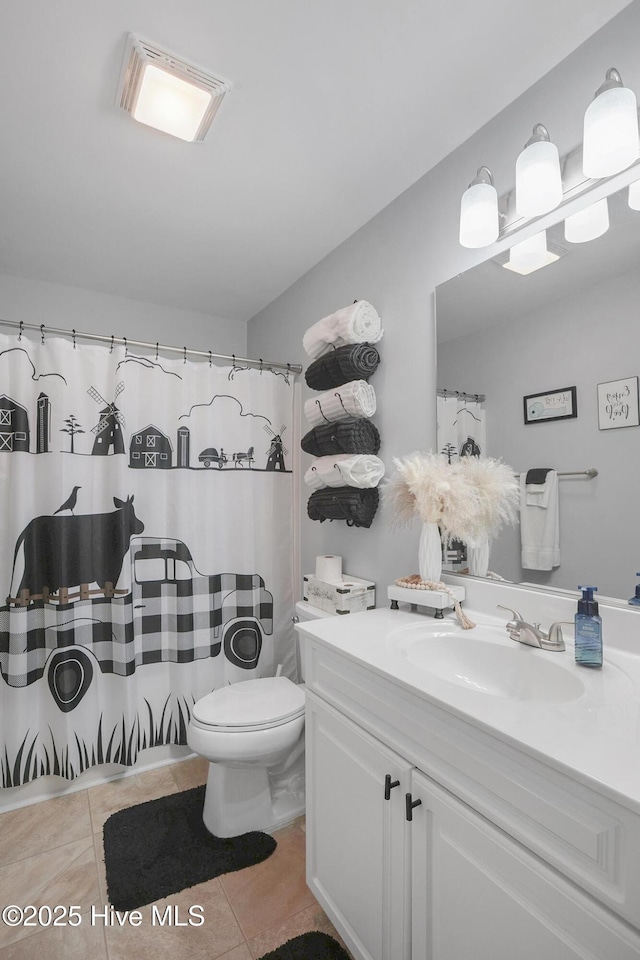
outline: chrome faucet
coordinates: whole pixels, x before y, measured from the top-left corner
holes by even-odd
[[[549,651],[555,651],[560,652],[566,650],[561,628],[561,624],[571,624],[571,621],[556,621],[550,627],[548,633],[540,629],[540,623],[530,624],[522,619],[521,614],[511,608],[497,604],[499,609],[506,610],[512,614],[513,618],[506,625],[506,629],[511,639],[528,645]]]

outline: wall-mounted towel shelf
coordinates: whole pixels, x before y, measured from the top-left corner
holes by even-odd
[[[585,476],[589,479],[592,479],[598,476],[598,470],[594,468],[588,468],[588,469],[581,471],[558,472],[558,477],[568,477]],[[520,474],[516,474],[516,477],[520,478]]]

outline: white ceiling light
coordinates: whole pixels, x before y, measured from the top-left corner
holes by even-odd
[[[479,248],[489,245],[497,239],[499,233],[498,202],[497,192],[493,184],[493,177],[491,171],[485,165],[478,169],[477,174],[461,198],[460,225],[459,241],[462,246],[469,248]]]
[[[565,238],[568,242],[575,243],[588,242],[604,234],[609,229],[609,219],[607,198],[603,198],[565,220]]]
[[[552,210],[559,205],[563,197],[559,155],[556,145],[550,142],[549,133],[542,123],[537,123],[533,129],[533,134],[518,157],[516,163],[516,207],[518,215],[524,217],[540,216]]]
[[[559,259],[559,255],[548,251],[547,244],[546,231],[541,231],[528,239],[516,244],[510,249],[508,262],[503,264],[504,268],[522,275],[527,275]]]
[[[594,99],[587,109],[584,120],[583,157],[583,171],[585,176],[594,179],[611,176],[625,169],[640,156],[640,144],[636,97],[632,90],[624,87],[619,73],[614,67],[607,71],[605,82],[597,91]]]
[[[229,82],[206,73],[198,68],[130,34],[127,41],[118,98],[118,104],[140,122],[187,141],[204,140],[224,96],[231,86]]]

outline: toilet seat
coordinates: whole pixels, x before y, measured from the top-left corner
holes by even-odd
[[[239,682],[216,690],[197,701],[193,708],[192,719],[201,727],[230,732],[248,732],[276,727],[296,719],[304,714],[305,698],[304,691],[286,677],[270,677]]]

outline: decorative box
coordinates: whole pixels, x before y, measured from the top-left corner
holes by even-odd
[[[304,575],[303,580],[303,599],[319,609],[340,615],[359,612],[375,608],[375,583],[360,578],[345,576],[341,580],[329,581],[321,580],[312,575]]]

